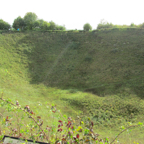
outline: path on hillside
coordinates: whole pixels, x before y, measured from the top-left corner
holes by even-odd
[[[58,57],[54,62],[52,66],[49,70],[43,81],[44,83],[46,81],[47,77],[51,74],[53,70],[56,66],[58,63],[58,62],[61,58],[66,51],[67,53],[68,48],[71,44],[71,41],[70,41],[59,55]]]

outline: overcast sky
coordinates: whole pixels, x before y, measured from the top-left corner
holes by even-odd
[[[90,23],[93,29],[97,29],[96,28],[98,24],[103,19],[114,24],[124,25],[122,24],[130,25],[132,22],[136,24],[139,24],[144,22],[144,10],[143,6],[144,0],[0,0],[0,18],[9,23],[12,25],[14,19],[21,15],[22,19],[26,13],[29,12],[33,12],[37,14],[38,18],[43,19],[48,22],[52,20],[53,21],[57,24],[61,25],[65,25],[66,29],[83,29],[83,25],[86,23]]]

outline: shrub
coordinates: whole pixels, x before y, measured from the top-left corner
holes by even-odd
[[[14,20],[12,27],[17,30],[19,27],[22,31],[24,29],[26,25],[24,21],[24,19],[19,16],[19,17]]]
[[[41,27],[42,30],[50,30],[50,23],[49,23],[45,21],[44,21]]]
[[[106,22],[108,21],[102,20],[100,20],[102,21],[98,24],[97,29],[102,29],[109,28],[113,28],[115,26],[111,23]]]
[[[130,27],[135,27],[135,24],[133,23],[131,23]]]
[[[1,19],[0,20],[0,30],[4,30],[2,29],[7,30],[12,27],[9,25],[11,24],[9,24]]]
[[[66,30],[65,26],[56,25],[56,30]]]
[[[144,23],[143,23],[139,25],[139,28],[144,28]]]
[[[84,24],[83,29],[86,31],[92,30],[92,28],[90,24],[89,23],[85,23],[87,24]]]
[[[50,23],[49,30],[56,30],[56,24],[52,21],[48,22]]]
[[[99,138],[99,134],[95,133],[94,134],[93,128],[95,124],[94,123],[89,117],[85,117],[83,121],[81,117],[82,116],[77,116],[77,119],[72,119],[71,117],[67,117],[66,115],[62,116],[62,114],[57,110],[56,105],[52,104],[50,112],[53,117],[53,123],[52,127],[51,127],[47,125],[45,129],[43,125],[43,121],[40,116],[36,116],[36,115],[27,104],[23,109],[17,100],[16,103],[17,104],[13,104],[10,99],[6,100],[1,97],[0,99],[1,101],[0,106],[5,107],[5,109],[9,112],[11,112],[9,115],[6,111],[7,115],[8,116],[4,117],[3,118],[3,114],[0,113],[0,118],[2,117],[1,121],[0,133],[1,135],[0,138],[1,141],[4,135],[5,134],[9,134],[9,136],[14,136],[19,138],[23,140],[28,138],[34,141],[40,141],[58,144],[62,143],[66,144],[67,143],[73,144],[86,143],[91,143],[91,144],[95,143],[99,144],[103,143],[108,144],[108,143],[112,144],[120,134],[127,130],[128,130],[133,127],[143,126],[143,123],[139,122],[138,124],[134,125],[133,126],[130,122],[128,127],[126,129],[123,125],[122,128],[121,126],[122,130],[110,143],[108,139],[106,136],[103,140]],[[99,113],[100,118],[99,120],[99,124],[104,122],[102,122],[102,118],[105,118],[106,114]],[[26,119],[27,124],[22,123],[22,122],[26,117],[27,121]],[[57,115],[58,120],[56,123],[55,119]],[[16,116],[12,116],[12,113],[15,115]],[[41,105],[40,102],[39,105]],[[47,108],[49,108],[48,105]],[[112,114],[107,114],[110,115]]]

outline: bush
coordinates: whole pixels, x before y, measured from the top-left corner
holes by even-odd
[[[52,104],[49,111],[52,115],[52,119],[54,122],[51,128],[49,125],[45,126],[44,127],[43,121],[40,116],[36,116],[36,115],[27,104],[23,109],[17,100],[16,103],[17,104],[13,104],[10,99],[6,100],[2,98],[0,98],[1,102],[0,107],[4,107],[8,112],[12,112],[10,116],[6,111],[7,115],[5,118],[0,112],[1,123],[0,132],[1,136],[0,137],[0,142],[3,138],[4,134],[9,134],[9,136],[14,136],[19,138],[23,140],[27,139],[27,138],[32,140],[34,142],[40,140],[40,141],[58,144],[62,143],[66,144],[67,143],[74,144],[83,143],[87,143],[87,142],[92,144],[94,143],[101,144],[103,140],[104,141],[105,144],[111,143],[112,144],[121,133],[129,129],[129,128],[136,127],[140,126],[143,127],[143,123],[140,122],[136,125],[131,125],[131,123],[127,123],[130,125],[126,128],[122,125],[122,131],[110,142],[108,138],[106,136],[102,141],[102,139],[99,138],[99,134],[95,133],[93,129],[93,128],[96,124],[100,124],[99,125],[103,123],[102,119],[106,117],[106,114],[101,113],[100,114],[97,110],[99,120],[98,122],[94,124],[94,122],[88,117],[84,117],[83,121],[82,119],[82,115],[78,116],[75,120],[70,117],[65,116],[67,115],[62,115],[58,109],[57,111],[56,105]],[[26,119],[27,124],[23,123],[23,122]],[[107,118],[112,115],[110,114],[107,114],[109,116]],[[41,106],[40,102],[38,106]],[[45,107],[49,108],[49,105]]]
[[[130,24],[132,25],[115,25],[111,23],[106,22],[108,21],[102,20],[100,20],[102,21],[98,24],[97,29],[104,29],[117,28],[129,28],[133,27],[137,28],[138,26],[133,23]],[[142,25],[141,26],[142,28]]]
[[[133,23],[131,23],[130,27],[135,27],[135,24]]]
[[[65,26],[56,25],[56,30],[66,30]]]
[[[89,23],[85,23],[87,24],[84,24],[83,29],[86,31],[92,30],[92,28],[90,24]]]
[[[24,19],[19,16],[19,17],[14,20],[12,27],[17,30],[19,27],[22,31],[24,29],[26,25],[24,21]]]
[[[144,28],[144,23],[143,23],[139,25],[139,28]]]
[[[101,21],[98,25],[97,28],[98,29],[111,28],[113,28],[115,26],[111,23],[106,22],[108,21],[102,20]]]
[[[52,21],[49,22],[50,24],[49,30],[56,30],[56,24]]]
[[[6,22],[1,19],[0,20],[0,30],[9,30],[7,29],[11,28],[10,24]]]
[[[45,21],[44,21],[41,27],[42,30],[50,30],[50,23],[49,23]]]

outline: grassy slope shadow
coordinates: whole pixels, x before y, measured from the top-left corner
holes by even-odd
[[[62,89],[76,89],[88,92],[91,92],[100,96],[104,96],[106,94],[115,94],[119,93],[125,89],[125,88],[129,88],[129,91],[133,92],[139,96],[142,97],[144,93],[143,91],[144,85],[143,79],[144,69],[144,56],[143,58],[144,51],[143,46],[144,44],[142,40],[143,38],[143,32],[140,30],[130,30],[126,31],[116,30],[118,31],[113,30],[109,31],[103,31],[95,33],[67,33],[63,32],[59,33],[37,32],[32,32],[26,33],[26,36],[17,43],[23,45],[23,53],[27,55],[29,63],[29,70],[31,79],[31,83],[43,83],[48,86],[61,88]]]

